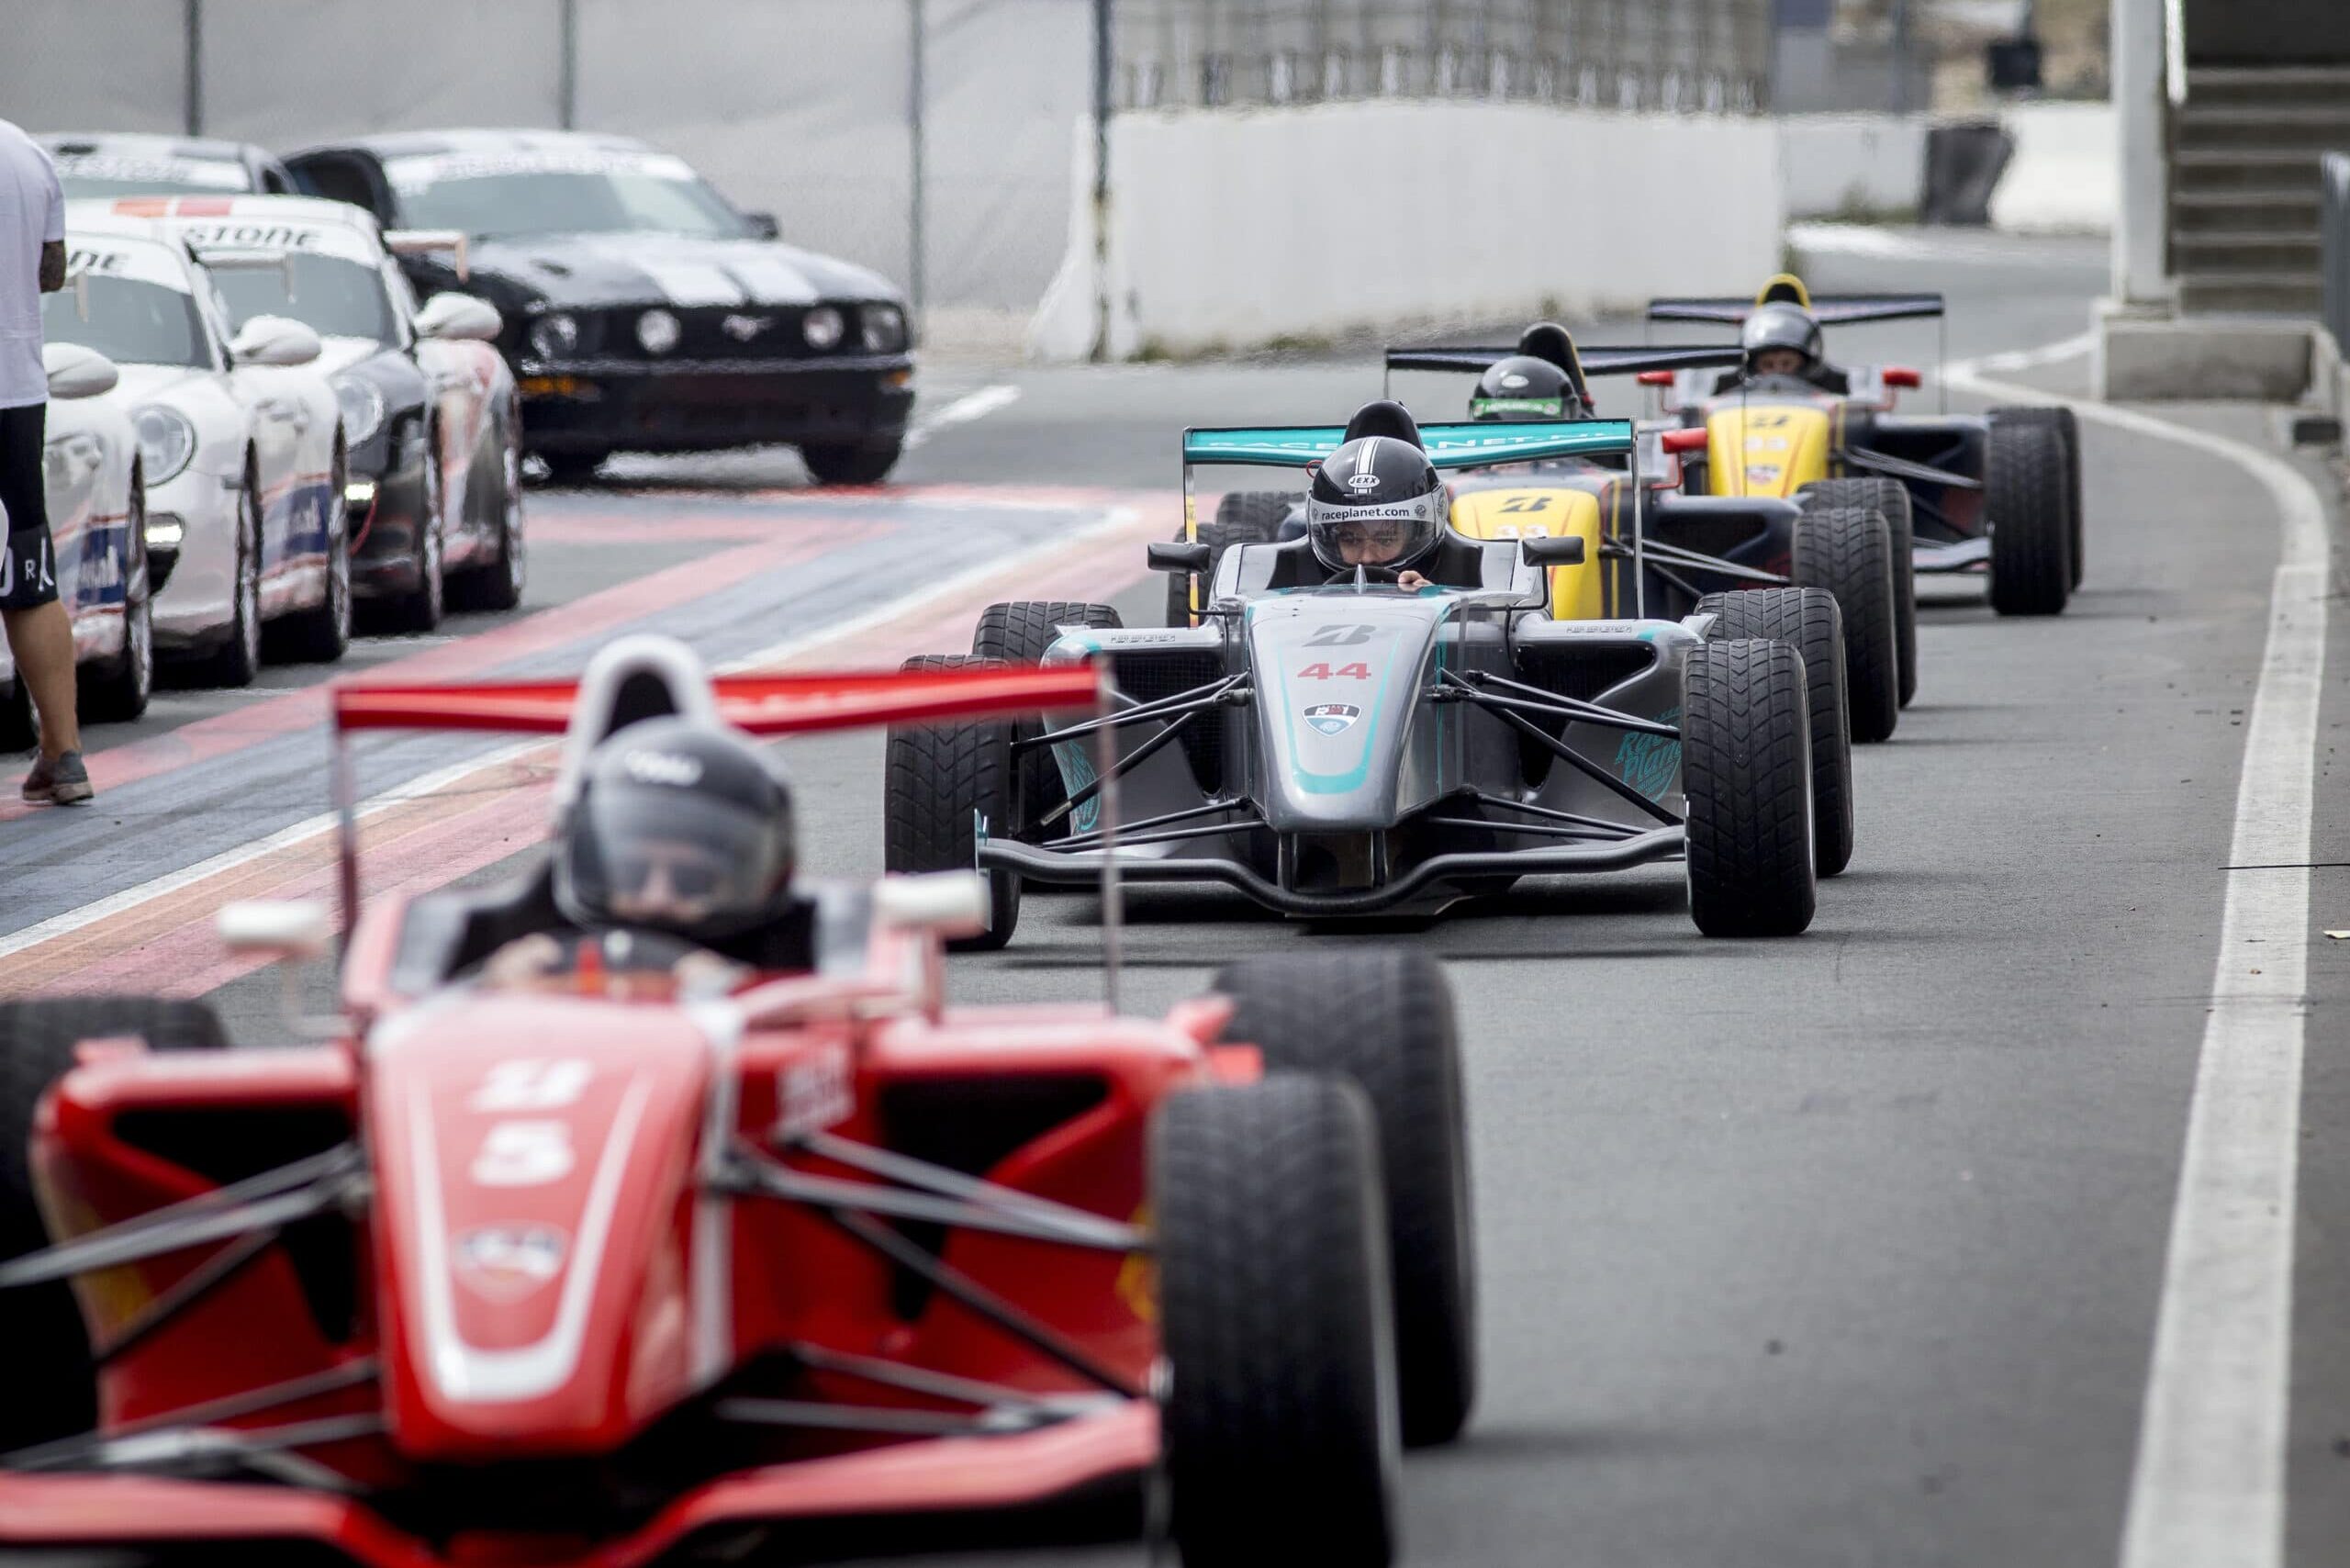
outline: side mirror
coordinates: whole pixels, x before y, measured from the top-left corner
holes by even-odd
[[[770,212],[757,211],[742,214],[754,237],[763,240],[773,241],[780,239],[780,226],[777,216]]]
[[[239,364],[286,367],[309,364],[319,357],[323,348],[317,333],[306,324],[285,318],[261,314],[249,319],[229,345],[232,360]]]
[[[1585,541],[1578,534],[1524,537],[1519,542],[1522,558],[1529,565],[1539,566],[1558,566],[1582,565],[1585,559]]]
[[[470,295],[450,292],[433,295],[418,311],[414,325],[419,337],[428,340],[492,342],[503,331],[503,320],[498,309],[487,301]]]
[[[1674,385],[1675,377],[1673,371],[1666,369],[1654,369],[1639,372],[1635,378],[1637,383],[1643,386],[1661,387],[1670,387]]]
[[[49,398],[60,401],[98,397],[113,389],[119,381],[119,372],[114,362],[97,351],[82,345],[56,343],[44,348],[43,358]]]
[[[1881,379],[1886,386],[1911,389],[1919,388],[1922,379],[1919,372],[1914,368],[1900,366],[1886,366],[1881,373]]]
[[[231,902],[221,906],[217,917],[217,929],[225,946],[233,954],[263,957],[275,960],[308,961],[324,956],[332,945],[332,917],[326,904],[314,901],[253,901]]]
[[[1154,542],[1147,545],[1147,558],[1149,569],[1161,572],[1189,574],[1204,572],[1209,568],[1213,555],[1212,547],[1204,543],[1183,541]]]
[[[1710,438],[1707,431],[1698,428],[1681,428],[1663,431],[1660,439],[1661,449],[1666,454],[1679,455],[1703,453],[1707,449]]]
[[[952,871],[887,877],[875,885],[873,894],[874,915],[881,924],[900,929],[930,931],[948,939],[981,935],[989,928],[990,902],[985,879],[976,870]]]

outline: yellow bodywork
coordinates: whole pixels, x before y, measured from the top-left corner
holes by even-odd
[[[1792,498],[1802,486],[1829,477],[1833,421],[1841,418],[1841,407],[1825,408],[1798,403],[1751,402],[1730,397],[1717,402],[1707,414],[1707,484],[1711,495]]]
[[[1600,498],[1595,493],[1556,484],[1468,489],[1454,495],[1450,513],[1451,527],[1459,533],[1482,540],[1575,535],[1584,539],[1584,563],[1550,569],[1550,613],[1557,620],[1590,620],[1606,618],[1605,572],[1600,553],[1603,533]]]

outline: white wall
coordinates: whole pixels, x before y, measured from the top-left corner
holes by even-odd
[[[2015,152],[1993,196],[1989,213],[1994,228],[2011,232],[2109,232],[2114,223],[2119,196],[2120,146],[2111,106],[2104,103],[2050,103],[2013,106],[2004,112],[2001,119],[2015,140]]]
[[[1125,115],[1113,124],[1110,259],[1113,356],[1151,348],[1178,353],[1444,322],[1495,323],[1554,310],[1572,317],[1635,304],[1656,293],[1745,292],[1778,266],[1782,224],[1777,132],[1770,119],[1630,115],[1504,104],[1386,101],[1283,108]],[[1093,345],[1091,240],[1085,200],[1087,141],[1080,136],[1069,252],[1031,330],[1031,352],[1048,359],[1080,358]]]
[[[1796,218],[1914,214],[1919,205],[1928,121],[1920,117],[1851,114],[1787,116],[1779,120],[1779,162],[1787,217]]]

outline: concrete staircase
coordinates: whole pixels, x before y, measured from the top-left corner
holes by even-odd
[[[2179,282],[2181,309],[2189,314],[2249,312],[2313,316],[2320,310],[2319,158],[2326,151],[2350,151],[2350,65],[2190,69],[2187,102],[2173,118],[2169,227],[2172,269]]]

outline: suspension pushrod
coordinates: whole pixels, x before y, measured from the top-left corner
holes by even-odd
[[[1039,827],[1047,827],[1090,801],[1112,780],[1124,777],[1188,730],[1197,719],[1199,710],[1191,711],[1173,720],[1158,733],[1120,758],[1117,763],[1076,791],[1039,820]]]
[[[1472,683],[1449,672],[1444,672],[1450,681],[1469,693],[1469,700],[1483,704],[1493,704],[1527,711],[1546,712],[1569,719],[1678,739],[1680,733],[1678,726],[1643,719],[1579,699],[1564,697],[1491,674],[1482,675]],[[1482,689],[1492,684],[1529,694],[1527,698],[1499,697]]]
[[[1139,1245],[1140,1234],[1102,1215],[929,1162],[818,1130],[801,1134],[791,1142],[808,1152],[901,1184],[981,1207],[995,1207],[1080,1230],[1111,1224],[1128,1230]]]
[[[1015,752],[1086,737],[1104,728],[1116,729],[1136,723],[1189,713],[1225,703],[1233,688],[1248,678],[1245,674],[1235,674],[1211,685],[1196,688],[1103,717],[1067,725],[1038,735],[1017,738],[1011,745]]]

